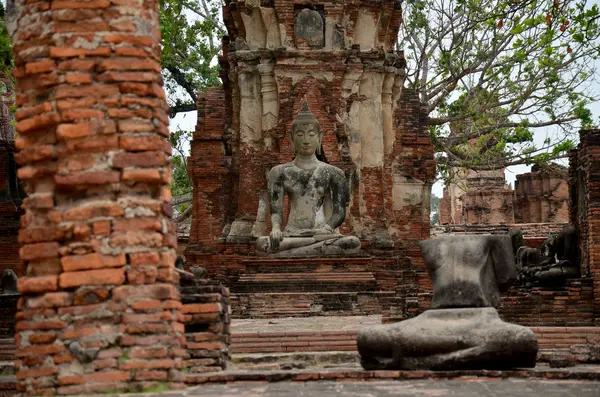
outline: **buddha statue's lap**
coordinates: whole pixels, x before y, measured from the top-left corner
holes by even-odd
[[[293,151],[296,155],[294,161],[273,167],[269,173],[268,180],[272,230],[269,236],[260,236],[256,242],[256,250],[259,255],[267,255],[275,257],[348,255],[356,253],[360,248],[360,242],[357,237],[340,235],[336,230],[344,222],[349,195],[348,185],[343,170],[318,160],[315,154],[320,150],[322,135],[318,122],[310,112],[306,103],[292,124],[291,138]],[[289,203],[289,212],[285,229],[282,231],[284,198],[287,194]]]

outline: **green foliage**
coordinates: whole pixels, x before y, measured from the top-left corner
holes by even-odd
[[[191,139],[191,132],[179,130],[171,134],[170,141],[175,153],[171,158],[172,170],[172,175],[173,179],[171,188],[174,197],[185,195],[192,192],[193,187],[191,179],[189,175],[187,164],[186,146]],[[181,213],[190,205],[187,203],[177,205],[176,209]]]
[[[196,101],[198,93],[210,87],[220,85],[216,57],[221,49],[221,38],[225,32],[220,20],[221,4],[218,0],[160,0],[160,23],[162,35],[162,63],[169,103],[172,115],[181,112],[196,110]],[[171,159],[173,174],[172,192],[174,197],[189,194],[192,190],[192,183],[188,174],[187,161],[188,150],[191,132],[177,131],[171,135],[171,142],[175,152]],[[187,202],[176,205],[177,210],[181,215],[191,205]]]
[[[12,46],[10,38],[5,23],[0,23],[0,72],[5,75],[9,75],[9,74],[13,67],[14,63],[12,53]],[[3,22],[5,19],[5,10],[4,5],[0,2],[0,18]]]
[[[417,89],[430,114],[430,131],[438,156],[439,172],[450,178],[452,167],[491,169],[516,164],[525,164],[562,157],[573,144],[577,129],[594,127],[595,120],[587,106],[598,99],[598,94],[589,90],[590,82],[596,72],[595,62],[600,54],[600,11],[598,5],[584,0],[558,1],[552,0],[429,0],[407,0],[404,4],[404,25],[399,44],[404,46],[409,65],[408,85]],[[550,135],[549,128],[554,128],[554,135],[540,144],[535,142],[534,133],[542,128]]]
[[[171,107],[176,110],[193,110],[197,93],[204,90],[208,87],[219,85],[218,72],[218,66],[215,62],[215,58],[221,48],[220,43],[224,30],[219,19],[220,9],[220,3],[215,0],[160,0],[160,23],[162,35],[162,67],[165,73],[168,96]],[[184,91],[183,96],[180,89]]]

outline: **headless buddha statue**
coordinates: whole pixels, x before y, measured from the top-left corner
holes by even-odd
[[[256,242],[256,250],[258,254],[276,257],[345,255],[359,252],[360,242],[358,238],[353,236],[343,236],[335,230],[343,223],[346,213],[346,206],[349,200],[348,184],[343,171],[336,167],[318,160],[316,154],[320,152],[323,133],[320,129],[318,121],[308,108],[308,104],[304,102],[301,111],[293,122],[291,134],[292,150],[296,157],[292,162],[273,167],[268,174],[268,184],[272,229],[270,235],[259,237]],[[284,198],[287,193],[289,202],[289,213],[285,227],[282,232],[284,205]]]
[[[448,236],[420,242],[423,259],[433,283],[433,298],[430,309],[417,316],[394,324],[371,326],[360,331],[357,337],[357,344],[362,366],[366,369],[393,369],[414,370],[504,369],[535,366],[538,347],[538,342],[533,332],[527,327],[503,322],[495,308],[500,304],[500,292],[505,290],[517,279],[511,238],[507,236],[487,235],[469,235],[465,236]]]

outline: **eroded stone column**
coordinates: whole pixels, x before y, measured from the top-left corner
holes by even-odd
[[[160,70],[160,34],[158,22],[158,1],[129,0],[47,1],[14,0],[8,2],[8,26],[13,39],[17,81],[17,160],[21,166],[18,176],[26,183],[29,196],[25,201],[20,233],[20,256],[26,267],[26,277],[19,279],[19,288],[23,296],[19,303],[16,328],[17,358],[16,366],[20,392],[26,395],[75,394],[119,390],[139,390],[162,382],[171,387],[181,386],[183,327],[181,321],[179,296],[174,284],[178,279],[174,266],[176,241],[171,221],[170,192],[167,186],[171,180],[168,117]]]
[[[386,227],[383,220],[385,212],[384,206],[383,181],[384,151],[384,110],[382,104],[382,94],[384,74],[378,71],[368,71],[363,72],[360,80],[359,93],[361,100],[358,114],[359,114],[361,158],[361,169],[359,185],[361,192],[361,199],[360,206],[364,229],[361,238],[373,239],[373,234],[383,234]]]
[[[260,76],[262,103],[262,126],[263,148],[263,158],[267,158],[274,153],[274,138],[279,116],[279,102],[277,84],[274,73],[274,61],[265,58],[258,66]],[[263,189],[260,193],[259,203],[255,222],[253,226],[252,237],[259,237],[267,234],[268,195],[267,189]],[[266,173],[270,167],[266,167]]]
[[[247,242],[251,236],[258,209],[258,205],[261,192],[267,187],[263,173],[257,171],[262,169],[262,160],[261,156],[263,143],[262,124],[263,117],[261,91],[260,75],[256,66],[252,65],[246,65],[239,72],[238,78],[240,94],[239,156],[239,163],[244,165],[239,170],[239,191],[244,193],[238,196],[238,212],[235,220],[232,224],[227,241],[232,243],[241,242]]]

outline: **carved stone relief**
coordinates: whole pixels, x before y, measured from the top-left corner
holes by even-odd
[[[325,43],[324,36],[324,19],[318,11],[305,8],[296,15],[294,27],[295,43],[297,47],[298,47],[305,43],[312,48],[323,48]]]

